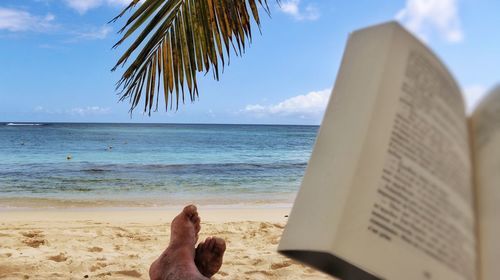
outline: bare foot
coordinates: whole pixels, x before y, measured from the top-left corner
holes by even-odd
[[[200,230],[200,220],[196,208],[193,204],[185,207],[181,213],[175,217],[171,224],[171,234],[169,246],[165,250],[158,259],[153,262],[150,268],[149,272],[151,280],[171,280],[175,279],[192,280],[200,280],[207,279],[199,271],[194,262],[195,252],[195,245],[198,239],[198,234]]]
[[[208,237],[205,241],[199,244],[196,249],[195,262],[198,269],[203,275],[209,278],[218,272],[222,264],[223,260],[223,255],[225,251],[226,247],[225,241],[223,239],[215,237]]]

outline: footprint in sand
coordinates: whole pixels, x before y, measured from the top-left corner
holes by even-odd
[[[88,251],[91,252],[102,252],[103,250],[103,248],[99,247],[91,247],[93,248],[89,248]]]
[[[95,277],[99,279],[100,278],[104,278],[108,276],[111,276],[112,275],[111,272],[103,272],[105,273],[101,273],[94,276],[97,276]]]
[[[99,262],[91,266],[90,271],[93,272],[94,272],[107,266],[108,266],[108,264],[103,262]]]
[[[25,244],[30,247],[34,248],[38,248],[42,245],[45,245],[47,243],[45,239],[30,238],[22,241]]]
[[[277,223],[273,224],[273,226],[280,229],[284,229],[285,225],[284,224],[280,224]]]
[[[60,255],[51,256],[46,259],[51,260],[57,262],[63,262],[67,260],[69,258],[63,253],[58,254]]]
[[[44,239],[43,238],[44,236],[42,231],[34,230],[35,231],[21,232],[22,237],[23,236],[27,238],[26,239],[22,241],[22,242],[28,246],[35,248],[37,248],[41,245],[44,245],[48,242]]]
[[[33,230],[35,231],[21,232],[21,233],[24,237],[31,238],[39,237],[43,237],[43,232],[38,230]]]
[[[271,264],[271,269],[274,270],[275,270],[291,266],[293,263],[289,261],[282,261],[284,262],[276,263]]]
[[[266,276],[275,276],[275,273],[263,270],[252,270],[254,271],[249,271],[245,272],[246,275],[261,274],[265,275]]]
[[[268,233],[270,228],[273,226],[269,223],[260,223],[259,230],[261,232]]]
[[[141,273],[136,270],[124,270],[120,271],[116,271],[115,274],[117,274],[127,276],[138,278],[139,278],[143,275]]]
[[[254,260],[250,263],[254,266],[258,265],[264,262],[263,261],[262,259],[256,259]]]

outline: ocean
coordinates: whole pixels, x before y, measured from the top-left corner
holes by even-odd
[[[292,203],[301,182],[319,126],[176,124],[109,124],[63,123],[25,124],[0,123],[0,207],[103,207],[126,206],[159,206],[178,205],[191,202],[213,205],[272,204],[288,204]]]

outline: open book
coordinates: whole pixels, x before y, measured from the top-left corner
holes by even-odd
[[[440,60],[421,42],[394,21],[356,31],[350,36],[335,86],[318,135],[304,178],[278,249],[280,253],[342,279],[453,280],[489,280],[500,279],[500,87],[490,93],[468,118],[466,114],[460,88]]]

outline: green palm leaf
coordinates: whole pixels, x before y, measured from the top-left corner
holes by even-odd
[[[212,71],[215,79],[219,80],[219,73],[228,62],[231,48],[235,51],[236,55],[241,55],[251,40],[251,22],[249,10],[260,30],[260,21],[257,3],[269,14],[270,11],[266,0],[146,0],[130,17],[120,31],[124,35],[112,48],[116,48],[131,36],[136,35],[135,39],[119,59],[112,70],[125,65],[130,57],[137,52],[133,62],[127,67],[117,85],[117,89],[121,93],[120,101],[129,99],[131,106],[131,112],[137,107],[142,98],[144,102],[144,112],[151,114],[153,107],[157,110],[161,90],[163,90],[166,111],[174,107],[178,109],[180,98],[183,103],[186,90],[192,102],[198,96],[197,73]],[[133,0],[113,21],[115,21],[137,5],[140,0]]]

